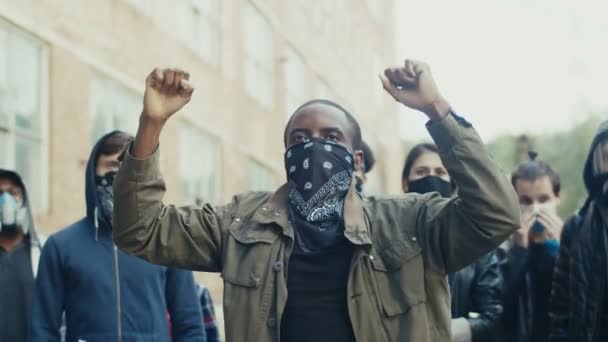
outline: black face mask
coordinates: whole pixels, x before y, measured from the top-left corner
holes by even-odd
[[[453,191],[452,185],[450,182],[446,181],[439,177],[435,176],[426,176],[426,177],[410,182],[408,186],[408,192],[411,192],[423,194],[433,192],[438,192],[442,197],[446,198],[451,196]]]
[[[292,188],[289,195],[290,214],[296,227],[296,248],[305,251],[317,251],[333,245],[344,237],[342,230],[344,199],[349,189],[354,169],[353,156],[349,150],[335,143],[321,139],[313,138],[305,142],[295,145],[288,149],[285,155],[285,166],[289,183]]]
[[[113,182],[117,172],[108,172],[102,176],[95,176],[95,181],[96,185],[99,208],[98,214],[100,219],[111,227],[112,226],[113,206]]]

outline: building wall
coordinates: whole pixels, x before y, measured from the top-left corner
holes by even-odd
[[[84,170],[96,127],[92,120],[94,80],[103,78],[128,93],[131,113],[118,111],[129,127],[117,127],[132,130],[140,114],[137,104],[143,94],[145,76],[156,66],[176,66],[189,71],[196,89],[191,103],[168,122],[161,139],[161,164],[168,186],[166,202],[184,203],[180,188],[180,176],[185,158],[197,158],[197,153],[180,150],[180,138],[184,126],[194,127],[218,146],[216,203],[227,202],[233,194],[252,188],[249,165],[253,161],[265,174],[264,187],[277,187],[284,179],[282,159],[283,148],[282,135],[287,118],[287,84],[284,79],[286,67],[294,51],[304,62],[302,82],[297,84],[302,100],[320,95],[336,100],[352,111],[363,127],[364,137],[376,152],[377,165],[371,176],[371,191],[376,193],[397,192],[403,155],[398,135],[397,107],[389,97],[383,94],[377,75],[386,66],[394,63],[393,2],[389,0],[289,0],[218,0],[219,62],[211,65],[180,39],[177,33],[176,2],[153,0],[143,1],[109,0],[18,1],[0,0],[0,22],[42,44],[44,51],[41,84],[30,86],[43,88],[40,115],[45,123],[42,128],[41,164],[35,171],[44,184],[38,198],[37,222],[42,232],[50,234],[84,215]],[[246,80],[243,20],[245,6],[251,6],[261,13],[271,27],[274,46],[271,65],[274,71],[273,101],[266,107],[248,94],[244,87]],[[204,275],[205,282],[212,288],[217,303],[221,302],[221,284],[216,276]],[[0,161],[5,166],[15,166],[16,157],[11,161]]]

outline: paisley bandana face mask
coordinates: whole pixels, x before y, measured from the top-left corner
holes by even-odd
[[[343,232],[343,217],[344,199],[350,187],[354,168],[353,154],[346,148],[335,143],[321,139],[313,138],[302,143],[295,145],[288,149],[285,155],[285,166],[289,183],[291,187],[289,198],[290,215],[296,227],[296,249],[305,252],[318,251],[334,245],[344,239]]]
[[[113,206],[113,183],[116,172],[108,172],[102,176],[95,176],[95,181],[97,190],[97,194],[99,206],[98,216],[101,221],[107,223],[110,227],[112,226]]]

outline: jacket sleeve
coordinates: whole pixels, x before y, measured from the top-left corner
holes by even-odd
[[[426,244],[427,256],[430,266],[447,274],[459,270],[495,248],[520,227],[520,210],[516,194],[506,175],[502,172],[485,147],[477,133],[468,122],[452,113],[448,116],[436,122],[428,122],[427,127],[438,148],[440,156],[452,179],[458,187],[458,197],[448,200],[443,199],[435,193],[429,196],[419,215],[418,233]]]
[[[51,236],[45,244],[41,254],[37,277],[32,302],[32,310],[30,334],[30,341],[54,341],[59,342],[61,339],[60,329],[62,325],[62,319],[64,308],[65,278],[60,257],[60,251],[56,244],[55,240]]]
[[[168,310],[170,315],[173,340],[175,342],[206,341],[205,331],[203,327],[203,321],[201,309],[198,301],[195,283],[192,272],[173,268],[168,268],[167,273],[166,294]]]
[[[476,280],[470,293],[473,303],[472,307],[474,311],[478,313],[480,317],[468,319],[472,330],[472,341],[475,342],[495,341],[499,331],[499,326],[502,313],[502,279],[499,268],[498,259],[495,253],[492,252],[485,256],[478,262]]]
[[[158,149],[148,159],[142,160],[136,159],[128,152],[131,145],[128,145],[121,157],[123,161],[114,183],[114,221],[113,238],[116,245],[124,251],[153,263],[208,272],[220,272],[221,266],[222,228],[226,214],[231,205],[215,208],[208,204],[201,207],[178,207],[163,204],[162,200],[166,191],[165,183],[160,171]]]
[[[554,342],[564,342],[569,340],[569,299],[571,295],[569,279],[570,273],[570,258],[573,236],[578,228],[575,216],[566,222],[562,235],[559,251],[554,270],[551,293],[549,317],[550,321],[549,326],[549,341]]]
[[[212,300],[209,291],[206,287],[203,287],[201,293],[200,297],[201,309],[202,307],[204,325],[207,337],[207,342],[219,342],[219,334],[218,327]]]

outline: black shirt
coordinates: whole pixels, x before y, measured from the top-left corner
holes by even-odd
[[[0,341],[26,341],[29,324],[31,296],[34,284],[34,279],[32,271],[29,241],[25,240],[8,253],[0,246],[0,307],[2,311],[0,315]]]
[[[352,244],[345,242],[327,249],[321,252],[311,253],[295,253],[290,257],[287,282],[288,298],[282,319],[281,330],[281,341],[292,342],[355,342],[347,305],[347,284],[349,271],[353,250]]]

